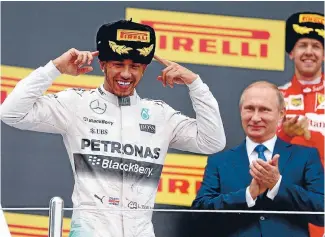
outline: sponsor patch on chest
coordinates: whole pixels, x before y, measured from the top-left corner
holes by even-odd
[[[289,96],[286,100],[287,109],[290,110],[304,110],[304,99],[302,94],[297,94],[299,95],[289,95]]]
[[[140,130],[141,131],[150,133],[155,134],[156,132],[156,126],[151,124],[139,124]]]
[[[307,113],[306,112],[306,116],[309,120],[309,130],[317,132],[319,132],[325,136],[325,114]]]

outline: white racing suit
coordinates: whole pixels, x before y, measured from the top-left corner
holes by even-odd
[[[155,237],[151,220],[158,183],[160,178],[166,154],[169,147],[197,153],[209,154],[217,152],[223,149],[225,145],[225,135],[217,101],[209,90],[208,86],[198,77],[189,87],[190,95],[196,115],[196,119],[186,117],[163,102],[154,100],[142,99],[135,92],[133,96],[122,99],[106,91],[102,86],[94,90],[70,89],[52,95],[43,95],[60,73],[51,61],[44,67],[40,67],[18,83],[15,88],[3,103],[1,110],[1,118],[4,123],[20,129],[51,133],[57,133],[62,134],[64,143],[67,150],[73,171],[75,182],[72,198],[74,208],[109,208],[109,210],[77,210],[73,212],[70,237]],[[119,211],[119,209],[128,209],[132,211]],[[147,209],[142,211],[133,209]]]
[[[11,237],[11,233],[10,232],[7,224],[6,219],[2,210],[2,207],[0,203],[0,236],[3,237]]]

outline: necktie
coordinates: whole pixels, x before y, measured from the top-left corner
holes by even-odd
[[[267,161],[265,155],[264,156],[264,151],[268,149],[265,147],[266,146],[259,144],[261,145],[257,145],[254,150],[258,153],[258,158],[263,159],[261,160]]]

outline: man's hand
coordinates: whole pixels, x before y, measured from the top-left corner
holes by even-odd
[[[307,118],[307,117],[304,116],[302,119],[299,119],[299,115],[296,116],[291,118],[286,118],[285,116],[282,126],[283,126],[283,130],[287,135],[291,137],[304,135],[305,139],[308,140],[312,137],[311,136],[309,129],[308,131],[309,122]]]
[[[256,179],[257,183],[268,188],[268,189],[272,189],[276,184],[278,181],[280,177],[280,175],[278,167],[278,160],[280,156],[280,155],[276,154],[270,162],[266,162],[261,159],[257,159],[257,161],[253,161],[251,165],[250,166],[250,173],[254,179]]]
[[[161,81],[164,87],[168,85],[172,88],[174,87],[174,83],[177,84],[190,84],[199,76],[186,68],[174,62],[168,61],[170,60],[163,59],[156,55],[154,57],[155,59],[166,67],[162,72],[162,76],[158,76],[157,80]]]
[[[71,75],[76,76],[81,74],[85,74],[93,70],[93,66],[89,66],[92,62],[94,58],[94,57],[99,55],[98,51],[93,52],[87,51],[80,51],[76,49],[72,48],[54,60],[53,61],[54,64],[59,71],[63,74]]]
[[[251,197],[255,200],[257,197],[258,196],[266,191],[267,187],[262,184],[259,184],[255,178],[253,178],[249,187],[249,191],[251,195]]]

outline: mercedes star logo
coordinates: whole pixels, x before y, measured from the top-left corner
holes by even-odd
[[[101,102],[97,99],[95,100],[90,103],[90,107],[94,112],[98,114],[102,114],[106,111],[107,105],[104,103],[99,103]]]

